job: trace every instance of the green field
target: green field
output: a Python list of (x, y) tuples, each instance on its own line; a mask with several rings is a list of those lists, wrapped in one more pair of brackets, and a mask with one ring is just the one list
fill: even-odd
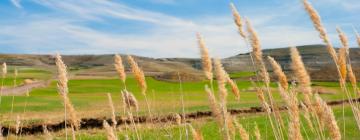
[[(208, 99), (204, 90), (204, 85), (209, 84), (207, 81), (199, 82), (189, 82), (180, 84), (172, 82), (157, 81), (151, 77), (146, 78), (148, 86), (147, 96), (153, 113), (160, 115), (182, 112), (182, 96), (184, 100), (184, 108), (186, 112), (206, 111), (210, 110), (208, 106)], [(111, 93), (116, 107), (117, 115), (123, 116), (120, 92), (124, 88), (120, 80), (115, 77), (110, 77), (99, 79), (71, 79), (69, 82), (69, 96), (77, 111), (80, 117), (85, 118), (109, 117), (110, 115), (106, 93)], [(11, 116), (12, 96), (3, 96), (0, 107), (0, 111), (5, 120), (4, 124), (14, 124), (14, 115), (21, 115), (26, 116), (23, 123), (28, 125), (32, 123), (48, 122), (49, 121), (56, 122), (63, 119), (63, 105), (60, 97), (57, 92), (56, 80), (52, 80), (50, 86), (32, 90), (29, 97), (23, 96), (16, 96), (14, 102), (14, 112)], [(237, 80), (236, 82), (241, 91), (241, 96), (240, 101), (236, 101), (229, 89), (228, 108), (246, 108), (260, 105), (255, 92), (251, 91), (252, 87), (250, 81)], [(180, 139), (180, 132), (183, 138), (185, 132), (175, 125), (171, 124), (166, 124), (164, 128), (157, 127), (153, 128), (142, 127), (141, 132), (143, 139)], [(267, 118), (264, 114), (244, 115), (237, 116), (239, 121), (251, 133), (255, 122), (259, 125), (260, 131), (264, 138), (273, 139), (272, 132), (268, 122)], [(346, 106), (344, 113), (345, 118), (342, 117), (342, 106), (333, 107), (341, 130), (345, 119), (346, 133), (346, 139), (355, 139), (360, 136), (357, 132), (356, 125), (350, 108)], [(210, 118), (206, 118), (199, 121), (192, 122), (194, 127), (200, 129), (205, 139), (218, 139), (220, 136), (216, 123)], [(53, 77), (50, 71), (31, 69), (20, 69), (17, 84), (21, 84), (24, 79), (44, 79)], [(146, 105), (134, 78), (130, 76), (126, 80), (127, 90), (132, 91), (140, 103), (140, 115), (147, 115)], [(339, 100), (345, 98), (337, 83), (331, 82), (313, 82), (314, 85), (336, 90), (339, 94), (327, 94), (321, 95), (324, 100)], [(81, 139), (95, 139), (93, 138), (105, 139), (104, 130), (81, 130), (78, 134)], [(234, 73), (230, 76), (238, 78), (251, 76), (250, 72)], [(276, 83), (272, 83), (274, 90), (273, 95), (276, 101), (282, 104), (282, 100), (276, 91)], [(11, 86), (13, 80), (10, 71), (5, 85)], [(64, 132), (58, 132), (53, 135), (64, 138)], [(314, 137), (310, 133), (303, 130), (304, 137), (308, 134), (310, 139)], [(119, 132), (119, 137), (123, 136), (124, 132)], [(133, 132), (127, 132), (131, 137)], [(42, 137), (40, 136), (28, 136), (31, 137)]]

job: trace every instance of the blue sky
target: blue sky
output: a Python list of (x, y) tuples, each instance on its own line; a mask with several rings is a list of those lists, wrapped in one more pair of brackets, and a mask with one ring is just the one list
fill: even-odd
[[(232, 1), (237, 7), (241, 15), (248, 18), (258, 32), (263, 48), (276, 48), (294, 45), (319, 44), (321, 42), (302, 6), (301, 0), (182, 0), (60, 0), (0, 0), (0, 53), (54, 54), (58, 52), (62, 54), (107, 54), (111, 53), (132, 54), (153, 57), (199, 57), (195, 35), (199, 31), (204, 37), (211, 54), (216, 57), (226, 57), (249, 51), (237, 33), (228, 4)], [(360, 0), (309, 0), (319, 12), (335, 46), (339, 46), (335, 28), (339, 25), (348, 35), (352, 46), (356, 47), (352, 26), (360, 29)]]

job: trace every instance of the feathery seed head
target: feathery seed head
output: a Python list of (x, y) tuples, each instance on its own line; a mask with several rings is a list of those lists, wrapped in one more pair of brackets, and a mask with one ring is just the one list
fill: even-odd
[(112, 94), (108, 93), (107, 94), (109, 105), (111, 112), (111, 116), (113, 127), (116, 128), (117, 124), (116, 118), (115, 109), (112, 99), (111, 95)]
[(212, 61), (207, 48), (205, 42), (200, 33), (197, 33), (198, 44), (200, 49), (202, 62), (202, 68), (204, 72), (206, 77), (208, 80), (212, 80), (213, 79), (212, 66)]
[(360, 36), (356, 29), (353, 30), (355, 30), (356, 38), (358, 46), (359, 48), (360, 46)]
[(71, 124), (77, 129), (80, 127), (80, 121), (77, 117), (76, 112), (68, 96), (68, 82), (66, 66), (62, 60), (61, 56), (58, 54), (57, 53), (55, 62), (57, 67), (58, 73), (58, 83), (57, 85), (59, 94), (61, 95), (64, 103), (64, 105), (70, 117)]
[(338, 63), (337, 61), (339, 67), (340, 73), (341, 74), (340, 77), (341, 82), (345, 82), (347, 73), (347, 57), (346, 48), (342, 47), (344, 48), (340, 48), (339, 51), (339, 56)]
[(320, 36), (320, 37), (326, 45), (329, 53), (335, 62), (337, 61), (337, 55), (335, 50), (332, 45), (324, 27), (322, 24), (321, 19), (318, 13), (314, 8), (307, 0), (303, 0), (303, 2), (305, 9), (309, 15), (314, 25), (315, 29), (319, 32)]
[(134, 75), (137, 82), (141, 89), (141, 93), (145, 95), (146, 94), (147, 86), (144, 73), (140, 68), (136, 62), (133, 58), (132, 56), (128, 55), (128, 61), (131, 67), (132, 72)]
[(221, 112), (220, 110), (221, 110), (212, 91), (211, 90), (208, 86), (209, 85), (205, 85), (205, 90), (207, 94), (209, 102), (209, 106), (215, 119), (220, 125), (221, 127), (223, 124)]
[(240, 91), (235, 81), (233, 80), (227, 75), (227, 83), (230, 85), (232, 92), (235, 96), (236, 100), (240, 100)]
[(7, 64), (4, 62), (2, 65), (2, 76), (5, 77), (7, 73)]
[(294, 73), (299, 84), (303, 90), (303, 93), (312, 95), (311, 82), (311, 80), (305, 67), (301, 57), (298, 51), (295, 47), (291, 47), (290, 50), (292, 63), (291, 66), (292, 70)]
[(226, 78), (227, 74), (224, 69), (221, 63), (221, 60), (217, 58), (216, 58), (214, 63), (215, 67), (216, 79), (217, 77), (219, 91), (220, 99), (220, 101), (224, 104), (226, 104), (226, 100), (227, 96), (228, 95), (227, 90), (225, 86), (226, 86), (227, 80)]
[(230, 3), (230, 5), (232, 12), (234, 20), (235, 23), (238, 28), (239, 34), (245, 39), (246, 39), (246, 35), (243, 29), (243, 22), (241, 17), (237, 9), (233, 3)]
[(320, 96), (317, 94), (315, 94), (316, 103), (317, 107), (316, 111), (318, 115), (320, 120), (326, 127), (329, 131), (331, 139), (336, 140), (341, 140), (341, 133), (336, 121), (334, 114), (331, 108), (331, 107), (328, 106), (326, 102), (322, 100)]
[(134, 95), (130, 92), (126, 91), (128, 90), (124, 90), (122, 91), (122, 95), (123, 101), (124, 101), (127, 108), (130, 109), (132, 107), (133, 107), (137, 110), (136, 111), (139, 109), (138, 102)]
[(284, 90), (287, 90), (288, 88), (288, 81), (286, 76), (281, 67), (279, 63), (274, 60), (274, 58), (273, 58), (269, 56), (268, 55), (268, 59), (270, 63), (272, 66), (273, 70), (275, 74), (278, 78), (278, 80), (281, 86)]
[(342, 44), (343, 47), (346, 48), (347, 52), (349, 47), (348, 39), (346, 35), (341, 29), (342, 28), (338, 27), (336, 29), (340, 40)]
[(126, 75), (124, 66), (122, 60), (121, 56), (117, 54), (116, 53), (115, 58), (114, 56), (115, 61), (114, 65), (117, 72), (121, 80), (125, 83), (126, 79)]

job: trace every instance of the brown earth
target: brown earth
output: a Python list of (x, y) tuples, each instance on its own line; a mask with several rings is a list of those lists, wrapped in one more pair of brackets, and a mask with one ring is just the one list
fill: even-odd
[[(32, 135), (39, 134), (43, 133), (43, 126), (45, 125), (49, 131), (53, 132), (57, 132), (65, 128), (65, 122), (63, 121), (59, 123), (43, 124), (35, 124), (28, 126), (23, 126), (21, 130), (20, 129), (21, 134), (16, 134), (15, 127), (2, 127), (1, 132), (3, 136), (7, 136), (9, 132), (15, 135)], [(147, 116), (134, 116), (135, 123), (166, 123), (170, 122), (175, 123), (176, 121), (174, 114), (169, 115), (161, 116), (151, 118)], [(103, 128), (103, 120), (107, 120), (111, 126), (112, 122), (111, 119), (103, 117), (104, 118), (85, 118), (81, 119), (81, 124), (80, 129)], [(182, 120), (190, 121), (207, 117), (211, 117), (212, 115), (211, 111), (199, 111), (191, 113), (180, 114)], [(263, 113), (265, 110), (261, 107), (251, 107), (246, 109), (234, 109), (228, 110), (232, 115), (241, 114), (246, 114)], [(124, 125), (125, 123), (130, 124), (130, 119), (124, 118), (118, 116), (116, 119), (118, 123), (117, 126)], [(331, 106), (344, 104), (349, 102), (349, 100), (338, 100), (334, 101), (330, 101), (326, 103)], [(280, 112), (288, 109), (285, 107), (279, 107)], [(356, 99), (351, 100), (354, 102), (356, 101), (359, 102), (360, 98)], [(300, 109), (302, 107), (299, 105)], [(66, 126), (69, 127), (71, 126)]]

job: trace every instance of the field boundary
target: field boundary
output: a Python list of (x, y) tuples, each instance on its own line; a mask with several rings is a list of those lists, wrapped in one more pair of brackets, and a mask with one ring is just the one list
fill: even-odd
[[(3, 136), (7, 136), (9, 132), (15, 135), (34, 135), (43, 133), (43, 126), (46, 125), (47, 129), (52, 132), (56, 132), (60, 131), (65, 128), (65, 121), (51, 124), (36, 124), (28, 126), (23, 126), (20, 132), (22, 134), (16, 134), (16, 130), (15, 127), (3, 127), (1, 132)], [(135, 123), (167, 123), (171, 122), (175, 123), (177, 121), (173, 113), (168, 115), (160, 116), (161, 117), (150, 118), (147, 116), (134, 116)], [(110, 118), (102, 117), (104, 118), (81, 118), (81, 124), (80, 129), (103, 128), (103, 120), (107, 120), (111, 126), (112, 122)], [(191, 120), (199, 119), (209, 117), (213, 116), (212, 115), (211, 111), (199, 111), (195, 112), (192, 112), (184, 114), (179, 114), (183, 120), (187, 120), (185, 121), (191, 122)], [(230, 115), (243, 114), (249, 114), (262, 113), (266, 111), (261, 107), (251, 107), (246, 109), (229, 109)], [(130, 124), (130, 119), (117, 116), (116, 118), (117, 122), (117, 126), (121, 126), (126, 124)], [(342, 100), (328, 101), (327, 104), (333, 106), (345, 104), (349, 102), (347, 98), (346, 100)], [(287, 107), (281, 106), (278, 110), (282, 111), (287, 110)], [(353, 102), (360, 102), (360, 98), (356, 98), (358, 99), (353, 99)], [(299, 105), (300, 109), (302, 107)], [(71, 126), (66, 126), (69, 127)]]

